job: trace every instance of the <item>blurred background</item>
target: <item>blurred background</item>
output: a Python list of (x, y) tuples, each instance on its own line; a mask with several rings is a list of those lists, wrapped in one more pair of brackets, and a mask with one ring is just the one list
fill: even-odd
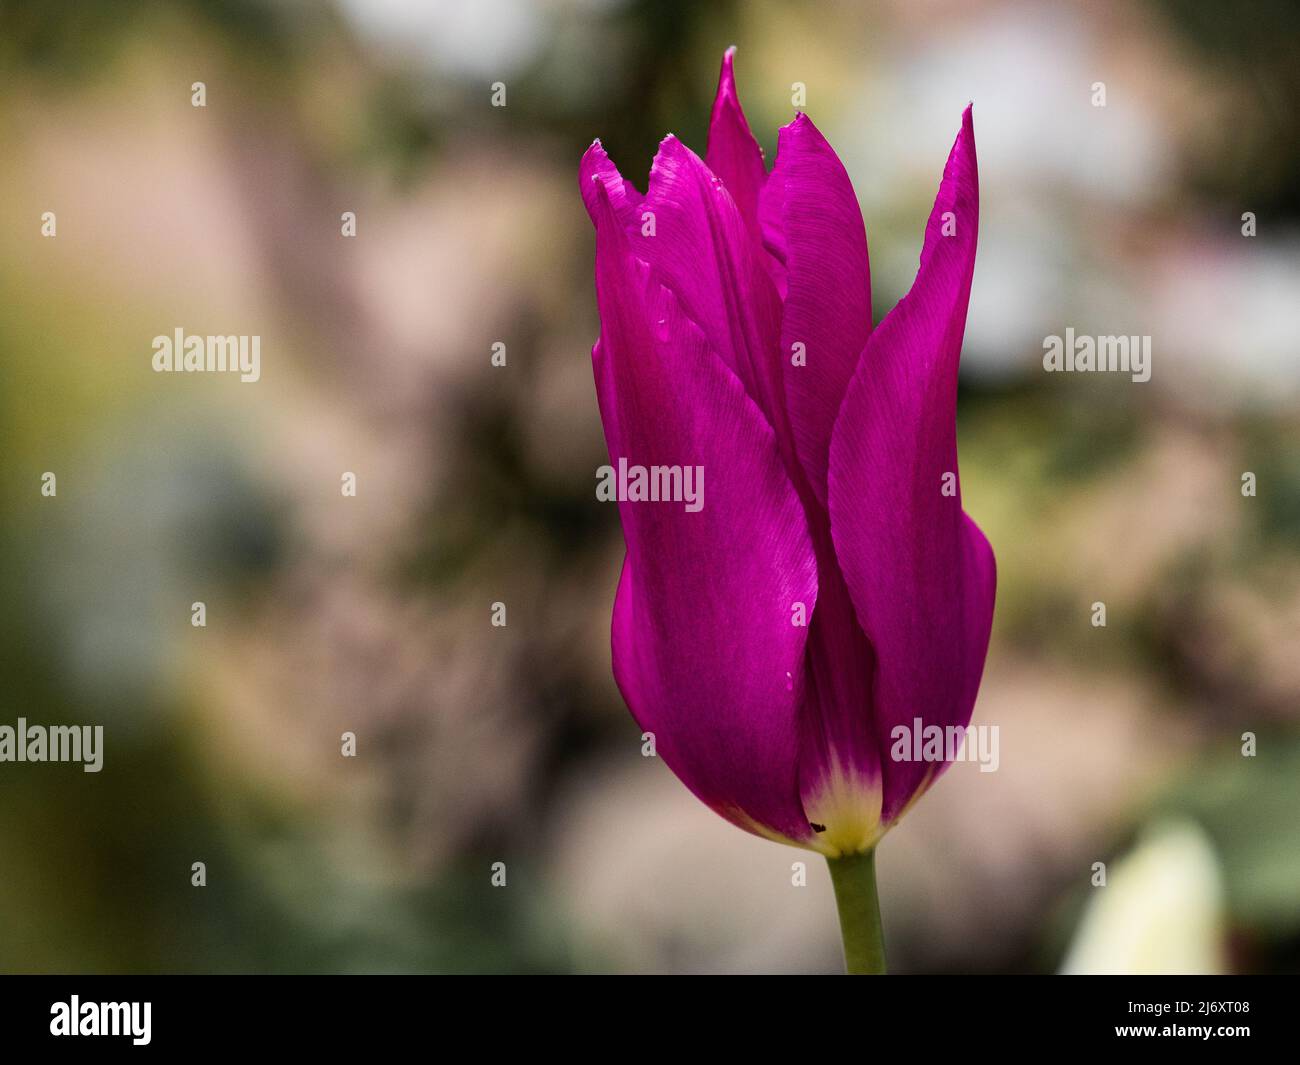
[[(608, 623), (623, 545), (615, 508), (595, 501), (595, 468), (607, 461), (591, 380), (593, 238), (575, 184), (579, 155), (596, 136), (640, 189), (659, 139), (670, 130), (701, 152), (722, 49), (736, 43), (740, 96), (770, 161), (795, 81), (856, 183), (867, 225), (878, 319), (911, 285), (926, 217), (965, 103), (974, 100), (982, 189), (980, 248), (965, 346), (959, 432), (965, 504), (996, 546), (1001, 580), (992, 646), (974, 721), (1001, 726), (1000, 770), (959, 764), (881, 845), (882, 904), (894, 970), (941, 972), (1169, 971), (1295, 972), (1300, 964), (1300, 8), (1266, 0), (1239, 14), (1212, 0), (1105, 2), (650, 3), (637, 0), (116, 0), (6, 0), (0, 7), (0, 602), (0, 723), (104, 724), (105, 766), (0, 764), (0, 971), (126, 971), (837, 971), (841, 962), (829, 880), (820, 859), (740, 833), (700, 805), (642, 745), (609, 675)], [(262, 336), (262, 381), (152, 373), (150, 339), (175, 329)], [(1153, 380), (1042, 373), (1043, 336), (1075, 331), (1153, 335)], [(791, 863), (808, 859), (808, 886), (793, 887)], [(340, 756), (342, 732), (356, 733), (357, 758)], [(190, 886), (192, 862), (206, 862), (207, 887)], [(340, 235), (342, 212), (357, 213), (357, 237)], [(190, 625), (192, 602), (207, 603), (207, 627)], [(57, 497), (40, 495), (43, 472), (57, 473)], [(491, 863), (506, 862), (507, 886), (491, 886)], [(507, 85), (507, 107), (490, 106), (492, 83)]]

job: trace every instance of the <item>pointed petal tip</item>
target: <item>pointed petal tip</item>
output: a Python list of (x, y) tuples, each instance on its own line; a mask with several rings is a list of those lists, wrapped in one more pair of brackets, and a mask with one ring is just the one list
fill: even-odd
[(820, 141), (824, 142), (825, 138), (809, 115), (803, 111), (798, 111), (793, 119), (788, 123), (780, 128), (778, 132), (778, 157), (780, 152), (780, 145), (786, 142), (787, 138), (797, 138), (805, 143)]
[[(578, 169), (579, 187), (581, 191), (593, 183), (597, 185), (601, 184), (601, 172), (610, 162), (598, 138), (583, 153)], [(588, 192), (583, 191), (583, 200), (588, 202), (589, 211), (592, 203), (588, 201)]]
[(738, 92), (735, 79), (734, 62), (736, 46), (732, 45), (724, 51), (719, 74), (717, 88), (715, 93), (714, 110), (715, 117), (720, 107), (733, 106), (738, 109), (740, 108)]
[(598, 174), (593, 174), (591, 178), (592, 186), (591, 197), (587, 204), (590, 217), (599, 237), (605, 221), (613, 214), (612, 205), (610, 201), (608, 190)]
[(975, 155), (975, 140), (973, 126), (973, 103), (969, 103), (963, 111), (961, 126), (955, 139), (952, 151), (952, 159), (960, 158), (973, 166)]
[(660, 162), (661, 158), (671, 157), (680, 151), (691, 151), (675, 134), (670, 132), (661, 139), (657, 147), (655, 156), (652, 162), (651, 171), (653, 175), (655, 166)]
[(800, 110), (796, 112), (795, 116), (782, 130), (800, 131), (808, 127), (816, 128), (810, 117), (805, 111)]
[(763, 153), (752, 133), (742, 107), (734, 73), (734, 57), (736, 49), (733, 44), (724, 53), (710, 118), (709, 131), (704, 158), (710, 168), (728, 188), (747, 218), (756, 220), (758, 195), (764, 183), (766, 174)]
[(674, 133), (668, 133), (660, 140), (651, 163), (650, 174), (651, 184), (655, 180), (657, 172), (665, 162), (675, 157), (687, 148)]
[(639, 200), (639, 196), (621, 176), (600, 143), (596, 140), (584, 153), (579, 169), (579, 188), (585, 206), (593, 224), (600, 230), (605, 219), (618, 219), (620, 213), (630, 209)]

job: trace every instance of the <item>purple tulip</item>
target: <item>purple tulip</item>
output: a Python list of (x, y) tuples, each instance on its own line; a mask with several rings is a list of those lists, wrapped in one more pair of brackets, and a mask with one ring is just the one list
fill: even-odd
[(704, 161), (671, 135), (661, 142), (644, 196), (624, 180), (597, 141), (580, 163), (581, 192), (596, 229), (596, 289), (602, 331), (591, 357), (610, 461), (650, 468), (697, 468), (707, 473), (707, 491), (694, 512), (679, 503), (619, 498), (627, 551), (612, 615), (614, 677), (637, 723), (655, 736), (657, 752), (693, 793), (727, 820), (758, 835), (818, 851), (831, 859), (868, 854), (948, 763), (891, 759), (895, 727), (968, 725), (982, 672), (993, 613), (995, 562), (988, 541), (962, 509), (958, 485), (955, 421), (956, 382), (978, 231), (978, 183), (971, 111), (967, 108), (941, 181), (912, 289), (873, 331), (866, 232), (849, 178), (832, 148), (804, 113), (780, 130), (777, 159), (770, 174), (739, 105), (729, 49), (724, 58)]

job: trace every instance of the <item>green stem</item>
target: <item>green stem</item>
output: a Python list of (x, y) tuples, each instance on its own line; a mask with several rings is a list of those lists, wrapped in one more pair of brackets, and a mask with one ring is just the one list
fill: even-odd
[(875, 850), (828, 860), (838, 909), (847, 971), (851, 975), (885, 974), (886, 970), (883, 936), (875, 875)]

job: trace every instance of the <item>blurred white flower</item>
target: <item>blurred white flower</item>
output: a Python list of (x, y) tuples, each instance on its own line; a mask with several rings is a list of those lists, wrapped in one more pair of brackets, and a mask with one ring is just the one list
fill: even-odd
[(1156, 824), (1145, 832), (1136, 849), (1110, 869), (1107, 886), (1096, 887), (1062, 967), (1064, 974), (1214, 974), (1228, 971), (1223, 946), (1224, 889), (1218, 861), (1204, 832), (1190, 821), (1173, 821)]

